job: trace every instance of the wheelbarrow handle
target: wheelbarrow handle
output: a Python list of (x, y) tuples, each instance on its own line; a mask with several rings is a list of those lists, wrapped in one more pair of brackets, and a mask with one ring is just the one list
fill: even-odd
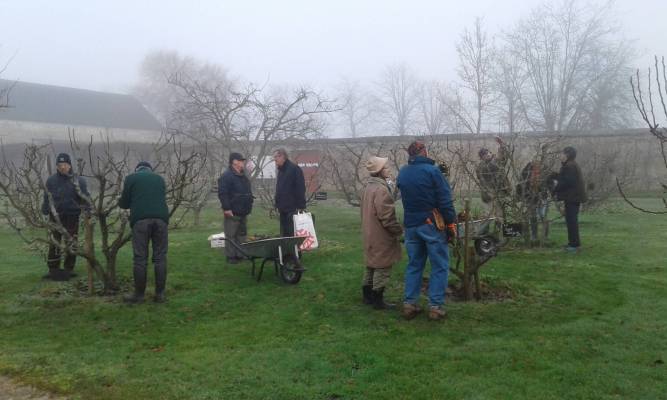
[(247, 252), (245, 252), (241, 245), (236, 242), (233, 240), (225, 237), (225, 238), (222, 239), (229, 243), (238, 251), (245, 257), (249, 259), (252, 258)]

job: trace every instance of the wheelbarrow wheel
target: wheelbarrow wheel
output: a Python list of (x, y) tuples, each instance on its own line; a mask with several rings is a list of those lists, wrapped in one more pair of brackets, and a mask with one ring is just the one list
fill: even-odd
[(303, 269), (299, 260), (292, 256), (285, 259), (283, 264), (279, 266), (279, 272), (282, 279), (285, 283), (292, 284), (296, 284), (300, 281), (303, 271)]

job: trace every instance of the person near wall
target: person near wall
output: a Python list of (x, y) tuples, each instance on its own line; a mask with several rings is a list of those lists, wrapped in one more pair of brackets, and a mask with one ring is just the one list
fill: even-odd
[(391, 176), (388, 166), (388, 158), (370, 156), (366, 163), (366, 168), (370, 175), (366, 182), (361, 198), (361, 221), (365, 266), (362, 288), (363, 302), (371, 305), (376, 309), (395, 308), (394, 304), (387, 303), (384, 299), (384, 292), (391, 275), (392, 265), (401, 260), (401, 247), (398, 239), (402, 235), (403, 230), (396, 217), (393, 195), (387, 181)]
[(167, 262), (169, 211), (166, 201), (166, 186), (163, 177), (153, 171), (151, 164), (146, 161), (140, 161), (135, 168), (135, 172), (125, 177), (122, 194), (119, 203), (120, 208), (130, 210), (130, 224), (132, 232), (134, 292), (123, 300), (128, 303), (143, 303), (147, 281), (147, 268), (149, 248), (149, 242), (152, 246), (152, 260), (154, 265), (155, 283), (155, 291), (153, 300), (158, 303), (166, 302), (165, 294), (167, 274)]
[(504, 221), (505, 217), (506, 202), (510, 194), (511, 189), (505, 168), (509, 159), (509, 149), (499, 136), (495, 138), (499, 147), (497, 156), (486, 148), (481, 148), (478, 153), (480, 161), (475, 170), (477, 180), (480, 187), (481, 197), (483, 203), (487, 210), (488, 215)]
[(284, 237), (294, 236), (294, 228), (293, 217), (298, 211), (306, 209), (305, 185), (305, 181), (302, 169), (295, 163), (290, 160), (286, 151), (282, 148), (274, 151), (273, 155), (277, 170), (277, 177), (275, 195), (275, 207), (279, 210), (280, 224), (280, 235)]
[[(90, 198), (85, 179), (73, 173), (70, 155), (61, 152), (56, 159), (56, 165), (57, 171), (47, 179), (41, 212), (53, 222), (62, 226), (67, 234), (65, 235), (59, 230), (50, 231), (50, 242), (47, 259), (48, 273), (43, 278), (61, 281), (77, 276), (74, 272), (76, 261), (76, 254), (71, 250), (71, 246), (76, 246), (79, 227), (80, 212), (88, 206), (86, 198)], [(66, 248), (63, 265), (63, 269), (59, 269), (62, 256), (62, 248)]]
[(429, 304), (428, 318), (432, 320), (442, 319), (447, 315), (444, 308), (446, 288), (448, 281), (449, 255), (446, 226), (455, 222), (456, 216), (449, 184), (432, 159), (428, 158), (427, 150), (423, 142), (415, 141), (408, 146), (409, 163), (401, 168), (397, 180), (397, 185), (400, 191), (404, 210), (405, 245), (409, 260), (405, 274), (405, 295), (403, 309), (403, 317), (410, 320), (422, 311), (418, 303), (422, 282), (422, 276), (427, 257), (430, 261), (431, 267), (428, 290)]
[(537, 241), (539, 237), (539, 225), (543, 223), (543, 233), (545, 240), (548, 233), (548, 222), (546, 219), (548, 208), (549, 195), (553, 188), (553, 174), (545, 165), (546, 151), (544, 148), (541, 153), (537, 155), (525, 165), (520, 174), (520, 181), (517, 187), (517, 193), (522, 198), (526, 211), (528, 221), (530, 228), (531, 241)]
[[(247, 217), (251, 212), (254, 199), (252, 193), (250, 180), (245, 174), (245, 163), (246, 159), (240, 153), (232, 152), (229, 157), (229, 167), (218, 180), (218, 195), (224, 215), (224, 232), (226, 239), (230, 239), (239, 244), (244, 243), (247, 238)], [(226, 258), (228, 264), (238, 264), (243, 258), (242, 254), (233, 245), (227, 244), (225, 247)]]
[(578, 217), (580, 209), (582, 203), (586, 202), (587, 198), (582, 172), (576, 161), (577, 152), (575, 148), (567, 146), (561, 154), (561, 159), (562, 165), (557, 178), (557, 184), (554, 190), (556, 199), (563, 202), (568, 235), (568, 243), (564, 250), (574, 253), (579, 251), (581, 244), (579, 232)]

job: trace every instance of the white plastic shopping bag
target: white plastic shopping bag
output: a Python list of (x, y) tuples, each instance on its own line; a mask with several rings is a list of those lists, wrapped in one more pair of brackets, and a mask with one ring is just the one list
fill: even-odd
[(309, 212), (301, 212), (303, 213), (298, 213), (293, 216), (294, 228), (295, 236), (305, 236), (306, 238), (300, 247), (300, 250), (307, 251), (318, 248), (318, 242), (313, 221), (312, 214)]

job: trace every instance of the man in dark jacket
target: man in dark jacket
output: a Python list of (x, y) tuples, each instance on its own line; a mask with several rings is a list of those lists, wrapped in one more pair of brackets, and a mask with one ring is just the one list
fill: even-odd
[(167, 273), (168, 230), (169, 212), (166, 202), (166, 187), (164, 179), (154, 172), (150, 163), (143, 161), (136, 166), (134, 173), (125, 177), (122, 195), (119, 202), (119, 206), (124, 209), (130, 209), (130, 223), (132, 230), (133, 260), (133, 270), (135, 289), (133, 294), (124, 299), (129, 303), (143, 303), (147, 277), (148, 244), (152, 243), (152, 256), (155, 274), (155, 302), (166, 302), (165, 292)]
[(576, 150), (572, 147), (566, 147), (561, 155), (562, 166), (557, 179), (558, 182), (554, 190), (557, 200), (564, 202), (565, 213), (565, 217), (568, 233), (568, 243), (566, 251), (576, 253), (579, 249), (581, 244), (579, 235), (578, 218), (581, 203), (584, 203), (587, 199), (584, 182), (581, 170), (576, 161)]
[(405, 274), (405, 296), (403, 310), (403, 316), (407, 319), (413, 318), (422, 311), (418, 304), (423, 272), (427, 257), (430, 259), (431, 271), (429, 282), (429, 319), (436, 320), (444, 318), (446, 314), (444, 309), (445, 295), (448, 279), (448, 270), (449, 258), (445, 224), (455, 223), (456, 214), (453, 204), (450, 186), (432, 159), (427, 158), (427, 151), (423, 142), (415, 141), (408, 148), (409, 159), (407, 165), (401, 168), (397, 180), (397, 185), (400, 190), (404, 210), (405, 244), (409, 259)]
[(280, 230), (281, 236), (294, 236), (294, 230), (293, 217), (298, 211), (306, 208), (305, 189), (305, 180), (301, 168), (290, 160), (285, 149), (279, 149), (274, 152), (274, 160), (276, 164), (278, 172), (275, 195), (275, 205), (279, 212), (280, 216)]
[[(240, 153), (231, 153), (229, 159), (229, 167), (218, 180), (218, 195), (224, 215), (224, 229), (225, 237), (239, 244), (246, 241), (247, 233), (247, 216), (251, 213), (253, 202), (253, 198), (250, 181), (244, 173), (245, 159)], [(243, 258), (233, 245), (227, 244), (225, 247), (227, 262), (231, 264), (236, 264)]]
[(497, 157), (489, 150), (485, 148), (481, 148), (478, 153), (480, 161), (476, 168), (476, 175), (480, 188), (482, 201), (487, 209), (489, 216), (498, 218), (504, 220), (507, 199), (511, 191), (509, 182), (505, 168), (509, 159), (509, 150), (500, 137), (496, 137), (495, 139), (499, 146)]
[[(50, 272), (43, 278), (57, 280), (66, 280), (77, 275), (73, 271), (77, 257), (70, 249), (77, 245), (77, 239), (81, 210), (88, 207), (89, 196), (85, 179), (73, 174), (70, 156), (64, 152), (56, 156), (57, 172), (48, 178), (46, 182), (46, 190), (44, 194), (42, 206), (42, 213), (48, 216), (52, 222), (60, 223), (68, 235), (64, 238), (60, 231), (54, 230), (50, 233), (51, 241), (49, 247), (47, 265)], [(67, 247), (64, 263), (64, 270), (60, 270), (61, 247)]]

